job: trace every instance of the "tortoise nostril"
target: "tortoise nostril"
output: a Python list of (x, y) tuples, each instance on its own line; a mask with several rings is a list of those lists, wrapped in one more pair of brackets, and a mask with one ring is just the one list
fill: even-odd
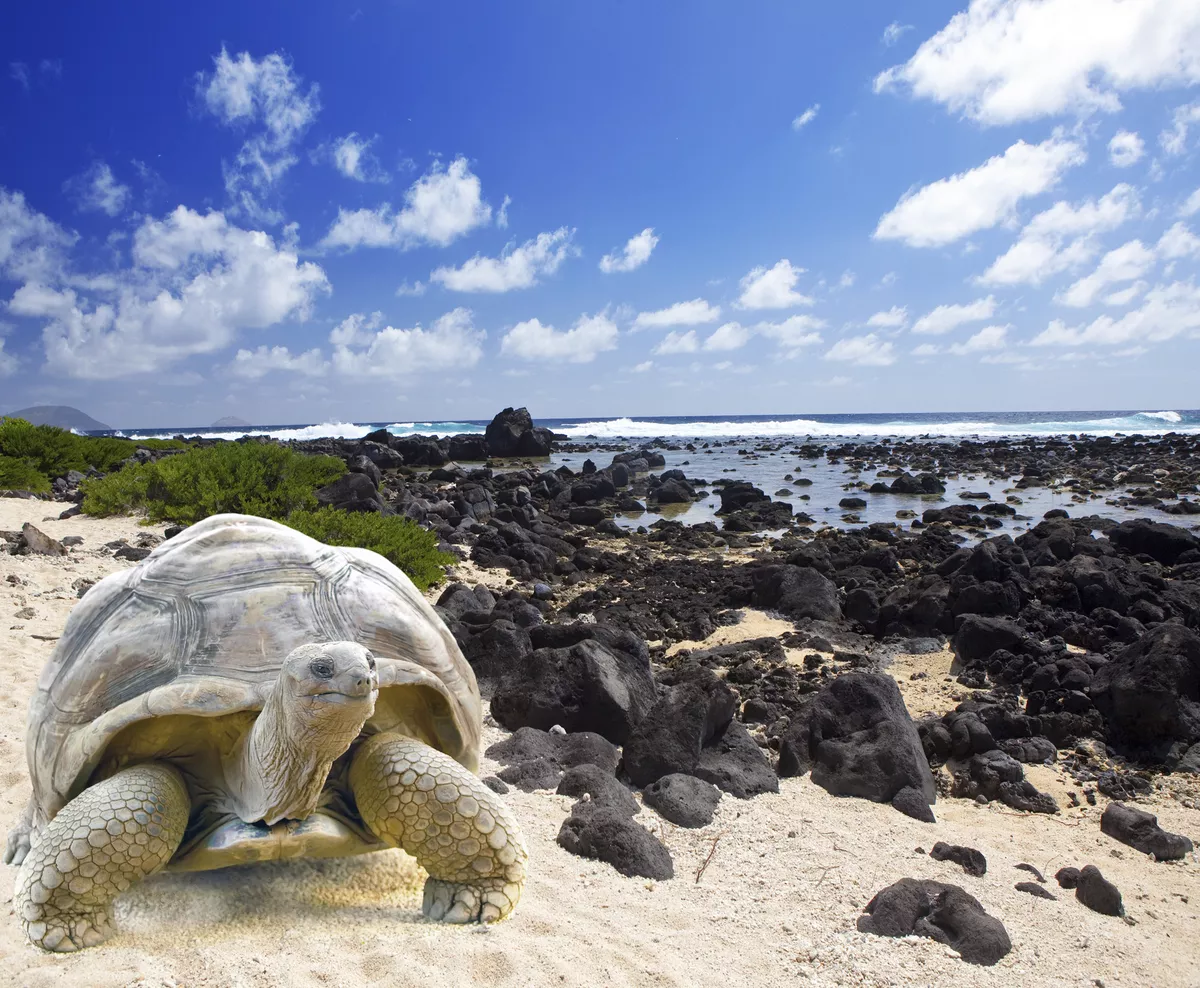
[(327, 680), (332, 678), (334, 674), (334, 666), (328, 659), (315, 659), (310, 665), (310, 670), (314, 676), (320, 679)]

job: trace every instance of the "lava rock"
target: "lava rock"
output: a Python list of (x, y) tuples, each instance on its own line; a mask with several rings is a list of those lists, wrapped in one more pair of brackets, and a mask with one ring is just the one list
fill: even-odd
[(739, 720), (731, 720), (723, 731), (702, 747), (698, 761), (690, 774), (715, 785), (720, 789), (739, 799), (747, 799), (760, 794), (779, 791), (778, 777), (762, 750)]
[(836, 586), (814, 568), (789, 565), (764, 567), (753, 574), (754, 583), (753, 602), (755, 606), (778, 611), (796, 620), (804, 618), (827, 621), (838, 621), (841, 613)]
[(489, 747), (486, 751), (487, 756), (508, 766), (539, 758), (551, 761), (564, 769), (584, 764), (595, 764), (609, 774), (615, 773), (620, 757), (619, 748), (599, 735), (591, 732), (580, 732), (564, 734), (552, 733), (530, 727), (521, 727), (510, 737)]
[(582, 815), (574, 813), (564, 821), (557, 838), (558, 844), (569, 852), (581, 857), (604, 861), (626, 877), (638, 876), (658, 880), (670, 879), (674, 876), (673, 863), (669, 851), (655, 836), (625, 815), (606, 807), (601, 807)]
[(1101, 818), (1101, 830), (1105, 834), (1144, 853), (1153, 854), (1156, 859), (1162, 861), (1179, 860), (1194, 849), (1193, 842), (1185, 836), (1167, 832), (1160, 827), (1154, 814), (1142, 811), (1119, 802), (1112, 802), (1105, 810)]
[(1009, 619), (997, 617), (991, 617), (975, 614), (965, 614), (958, 621), (954, 641), (954, 648), (959, 659), (965, 664), (987, 659), (998, 649), (1018, 650), (1026, 636), (1022, 629)]
[(923, 794), (927, 805), (936, 802), (936, 787), (919, 737), (896, 683), (889, 675), (871, 673), (845, 673), (820, 692), (789, 725), (780, 743), (779, 775), (798, 776), (811, 769), (813, 781), (834, 794), (860, 797), (888, 803), (903, 789), (910, 787)]
[(643, 789), (644, 802), (669, 821), (683, 827), (692, 828), (704, 827), (712, 822), (714, 812), (721, 798), (721, 790), (712, 784), (692, 776), (677, 773), (665, 776)]
[(1103, 877), (1099, 869), (1092, 865), (1087, 865), (1080, 871), (1075, 890), (1076, 898), (1089, 909), (1110, 916), (1124, 916), (1122, 897), (1117, 887)]
[(891, 800), (892, 807), (902, 813), (921, 822), (936, 823), (936, 818), (929, 804), (923, 791), (911, 786), (907, 786), (899, 791)]
[(385, 513), (385, 505), (372, 479), (362, 472), (348, 472), (332, 483), (315, 491), (317, 502), (321, 507), (330, 506), (341, 510)]
[(613, 775), (592, 764), (584, 764), (569, 769), (558, 782), (556, 793), (581, 799), (586, 795), (590, 797), (588, 803), (576, 806), (573, 812), (577, 813), (585, 806), (591, 806), (586, 812), (592, 812), (601, 807), (631, 817), (637, 814), (640, 808), (636, 799)]
[(1012, 945), (1004, 926), (998, 919), (989, 916), (978, 901), (958, 886), (936, 882), (905, 878), (878, 892), (871, 900), (856, 925), (860, 932), (893, 937), (916, 935), (928, 937), (951, 947), (968, 963), (992, 966), (1009, 953)]
[(934, 846), (930, 852), (930, 856), (935, 860), (941, 861), (948, 860), (960, 865), (967, 874), (977, 877), (983, 876), (987, 869), (986, 857), (981, 852), (973, 848), (959, 845), (952, 845), (939, 841)]
[(554, 789), (558, 786), (564, 773), (562, 766), (555, 761), (544, 757), (538, 757), (507, 766), (498, 773), (499, 779), (526, 792)]
[(648, 665), (623, 652), (616, 652), (595, 641), (583, 641), (564, 649), (536, 649), (519, 672), (500, 684), (492, 698), (491, 711), (496, 720), (510, 730), (527, 726), (546, 729), (558, 723), (569, 731), (593, 731), (618, 744), (625, 743), (633, 730), (655, 703), (656, 687)]
[(42, 532), (30, 523), (25, 522), (21, 530), (21, 540), (18, 550), (24, 553), (39, 555), (67, 555), (67, 549), (63, 544)]
[(1035, 882), (1018, 882), (1014, 887), (1016, 890), (1024, 892), (1040, 898), (1057, 901), (1057, 897)]
[(1177, 526), (1140, 519), (1134, 519), (1117, 525), (1106, 533), (1110, 541), (1127, 553), (1148, 555), (1164, 565), (1174, 565), (1184, 553), (1194, 549), (1200, 549), (1200, 539), (1184, 529)]
[(1061, 888), (1069, 890), (1077, 888), (1081, 874), (1080, 870), (1070, 866), (1059, 869), (1055, 876), (1056, 881)]

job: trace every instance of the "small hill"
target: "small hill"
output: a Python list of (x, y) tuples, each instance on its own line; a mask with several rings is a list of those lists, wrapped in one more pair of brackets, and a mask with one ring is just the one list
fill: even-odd
[(4, 414), (8, 417), (22, 418), (35, 425), (49, 425), (69, 430), (73, 429), (81, 431), (99, 431), (112, 430), (110, 426), (96, 420), (79, 410), (70, 406), (38, 405)]
[(225, 416), (213, 422), (211, 427), (249, 427), (253, 424), (236, 416)]

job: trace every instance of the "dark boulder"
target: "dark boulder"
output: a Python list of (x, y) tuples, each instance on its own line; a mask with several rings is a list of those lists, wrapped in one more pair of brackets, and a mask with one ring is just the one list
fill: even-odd
[(1003, 924), (997, 919), (988, 915), (979, 902), (960, 887), (943, 883), (905, 878), (877, 893), (867, 905), (856, 926), (860, 932), (892, 937), (915, 935), (927, 937), (952, 947), (966, 962), (992, 966), (1009, 953), (1012, 946)]
[(709, 670), (700, 670), (682, 681), (668, 688), (649, 712), (637, 725), (624, 745), (623, 760), (624, 770), (636, 785), (644, 788), (664, 776), (675, 773), (693, 774), (705, 746), (722, 736), (734, 717), (738, 704), (738, 696)]
[(1019, 810), (1051, 814), (1058, 813), (1057, 802), (1048, 794), (1040, 793), (1031, 783), (1026, 780), (1020, 763), (1000, 750), (991, 750), (971, 757), (966, 775), (956, 777), (955, 795), (965, 798), (974, 798), (982, 796), (988, 800), (997, 800)]
[(488, 757), (507, 765), (512, 765), (541, 758), (554, 763), (564, 770), (581, 764), (595, 764), (609, 774), (615, 773), (620, 757), (619, 749), (600, 735), (589, 732), (561, 734), (525, 727), (519, 729), (508, 738), (489, 747), (485, 752)]
[(779, 792), (778, 777), (762, 750), (739, 720), (731, 720), (723, 731), (702, 747), (698, 761), (690, 774), (709, 782), (736, 798), (745, 799), (768, 792)]
[(582, 641), (565, 649), (539, 648), (522, 664), (522, 668), (504, 679), (497, 688), (491, 703), (492, 714), (499, 723), (510, 729), (528, 726), (545, 729), (559, 724), (568, 731), (593, 731), (618, 744), (625, 743), (634, 727), (654, 705), (656, 696), (655, 684), (647, 664), (623, 652), (615, 652), (596, 641)]
[(557, 838), (558, 845), (576, 856), (605, 861), (621, 874), (630, 877), (638, 876), (658, 880), (670, 879), (674, 875), (672, 858), (666, 847), (643, 827), (618, 811), (606, 807), (602, 807), (583, 814), (572, 813), (563, 824)]
[(487, 459), (489, 454), (488, 444), (486, 436), (467, 434), (461, 434), (450, 437), (448, 451), (450, 459), (454, 461), (483, 461)]
[(1105, 810), (1101, 818), (1101, 829), (1103, 833), (1146, 854), (1152, 854), (1159, 861), (1179, 860), (1194, 849), (1193, 842), (1185, 836), (1167, 832), (1160, 827), (1155, 815), (1127, 806), (1120, 802), (1113, 802)]
[(593, 764), (584, 764), (568, 769), (558, 783), (556, 794), (570, 796), (582, 801), (585, 796), (589, 797), (587, 801), (576, 804), (572, 813), (591, 812), (602, 807), (629, 817), (636, 815), (640, 809), (638, 802), (625, 786), (618, 781), (614, 775)]
[(838, 621), (841, 615), (836, 585), (814, 569), (787, 564), (767, 566), (754, 572), (753, 602), (755, 606), (777, 611), (794, 619), (810, 618), (815, 620)]
[(706, 826), (711, 823), (715, 809), (721, 798), (721, 790), (710, 783), (686, 774), (671, 774), (661, 778), (643, 790), (644, 802), (669, 821), (683, 827), (694, 828)]
[(549, 430), (534, 427), (532, 419), (526, 408), (514, 409), (510, 407), (499, 412), (487, 427), (484, 435), (489, 455), (499, 457), (541, 457), (551, 455), (553, 435)]
[(1126, 552), (1132, 554), (1145, 554), (1166, 565), (1174, 565), (1183, 553), (1195, 549), (1200, 549), (1200, 538), (1177, 526), (1140, 519), (1134, 519), (1119, 524), (1107, 532), (1108, 539)]
[(1170, 623), (1155, 627), (1099, 668), (1092, 678), (1090, 696), (1118, 739), (1134, 747), (1150, 749), (1178, 742), (1189, 744), (1200, 741), (1200, 635), (1182, 625)]
[(923, 795), (927, 804), (936, 802), (936, 787), (918, 734), (895, 682), (889, 675), (867, 673), (845, 673), (819, 692), (789, 725), (781, 741), (778, 771), (781, 776), (795, 776), (811, 770), (814, 782), (836, 795), (855, 796), (888, 803), (902, 790), (911, 786)]
[(1075, 887), (1076, 898), (1089, 909), (1110, 916), (1124, 916), (1122, 897), (1117, 887), (1105, 879), (1099, 869), (1092, 865), (1087, 865), (1079, 873)]
[(317, 504), (321, 506), (330, 506), (341, 510), (356, 511), (385, 512), (385, 505), (377, 490), (375, 483), (365, 473), (349, 472), (332, 483), (316, 491)]
[(1026, 638), (1024, 631), (1012, 621), (1001, 617), (991, 617), (975, 614), (967, 614), (958, 619), (954, 642), (955, 653), (964, 665), (989, 658), (999, 648), (1017, 652)]
[(967, 874), (976, 877), (980, 877), (986, 874), (987, 868), (986, 857), (976, 849), (959, 845), (951, 845), (940, 841), (935, 844), (930, 852), (930, 857), (939, 861), (950, 861), (960, 865)]

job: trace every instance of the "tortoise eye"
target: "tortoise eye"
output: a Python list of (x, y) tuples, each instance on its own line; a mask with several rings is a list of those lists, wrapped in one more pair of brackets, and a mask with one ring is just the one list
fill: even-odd
[(314, 676), (320, 679), (331, 679), (334, 674), (334, 668), (332, 663), (326, 659), (316, 659), (310, 665), (310, 670)]

